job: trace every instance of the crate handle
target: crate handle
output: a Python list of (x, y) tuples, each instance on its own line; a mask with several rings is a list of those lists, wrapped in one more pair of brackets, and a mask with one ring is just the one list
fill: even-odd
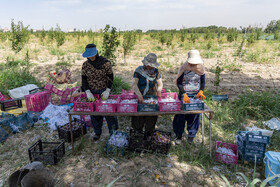
[[(270, 166), (269, 165), (269, 158), (268, 160), (268, 168), (273, 175), (276, 175), (272, 170)], [(264, 164), (266, 159), (267, 161), (267, 159), (266, 155), (263, 160)]]

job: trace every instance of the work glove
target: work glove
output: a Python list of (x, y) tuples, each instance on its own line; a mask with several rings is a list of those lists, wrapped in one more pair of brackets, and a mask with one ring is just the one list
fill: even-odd
[(187, 95), (186, 93), (184, 94), (183, 95), (183, 101), (188, 104), (189, 102), (190, 104), (190, 99)]
[(109, 96), (111, 89), (107, 88), (101, 95), (102, 96), (102, 100), (107, 100)]
[(93, 95), (90, 90), (86, 90), (85, 92), (86, 92), (87, 97), (90, 102), (94, 102), (96, 100), (94, 96)]
[(196, 96), (196, 98), (200, 98), (202, 100), (207, 98), (203, 95), (203, 91), (201, 89)]

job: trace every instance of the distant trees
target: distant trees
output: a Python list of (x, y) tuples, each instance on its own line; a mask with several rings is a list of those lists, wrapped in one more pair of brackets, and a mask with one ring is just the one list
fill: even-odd
[(274, 20), (270, 21), (264, 31), (267, 33), (275, 33), (275, 31), (278, 31), (279, 33), (280, 29), (280, 19), (278, 20)]

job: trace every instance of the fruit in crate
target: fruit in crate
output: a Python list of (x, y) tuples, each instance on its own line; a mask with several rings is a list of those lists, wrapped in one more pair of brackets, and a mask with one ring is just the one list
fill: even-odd
[(150, 99), (144, 99), (144, 104), (158, 104), (158, 103), (157, 99), (153, 98), (148, 98)]
[(160, 132), (155, 132), (153, 136), (154, 140), (155, 140), (160, 143), (169, 143), (170, 141), (170, 137), (167, 135)]
[[(74, 131), (80, 128), (80, 123), (78, 122), (72, 122), (72, 131)], [(60, 128), (66, 131), (70, 131), (70, 124), (67, 124), (60, 127)]]
[(94, 102), (95, 100), (95, 98), (92, 98), (82, 97), (78, 99), (78, 102)]
[(161, 102), (176, 102), (176, 99), (175, 99), (170, 96), (167, 97), (162, 99), (161, 98)]
[(104, 103), (113, 104), (117, 103), (117, 100), (115, 99), (111, 99), (103, 100), (103, 97), (101, 103)]
[(125, 99), (123, 100), (119, 103), (129, 104), (133, 103), (137, 103), (137, 100), (135, 99)]
[(183, 100), (185, 104), (199, 103), (201, 103), (203, 102), (199, 99), (194, 98), (190, 98), (190, 101), (188, 102), (186, 102)]

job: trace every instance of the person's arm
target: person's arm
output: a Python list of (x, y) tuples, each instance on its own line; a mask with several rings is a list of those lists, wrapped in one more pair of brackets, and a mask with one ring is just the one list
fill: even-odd
[(113, 80), (114, 78), (112, 69), (111, 62), (109, 61), (105, 63), (104, 66), (106, 72), (107, 80), (108, 78), (107, 86), (106, 90), (101, 94), (103, 100), (104, 98), (105, 100), (109, 97), (111, 89), (113, 84)]
[(138, 97), (139, 103), (143, 103), (143, 96), (140, 91), (138, 87), (138, 83), (139, 79), (138, 78), (134, 78), (134, 81), (132, 87), (135, 93)]
[(85, 61), (82, 67), (82, 78), (81, 76), (82, 80), (82, 87), (84, 91), (91, 89), (89, 87), (89, 85), (86, 73), (86, 63)]
[(205, 87), (205, 74), (203, 74), (200, 79), (200, 90), (204, 91)]
[(163, 87), (163, 83), (161, 78), (157, 80), (157, 96), (160, 97), (161, 97), (161, 92)]
[(177, 80), (177, 85), (179, 90), (182, 94), (185, 93), (182, 83), (183, 82), (183, 78), (184, 74), (182, 74)]

